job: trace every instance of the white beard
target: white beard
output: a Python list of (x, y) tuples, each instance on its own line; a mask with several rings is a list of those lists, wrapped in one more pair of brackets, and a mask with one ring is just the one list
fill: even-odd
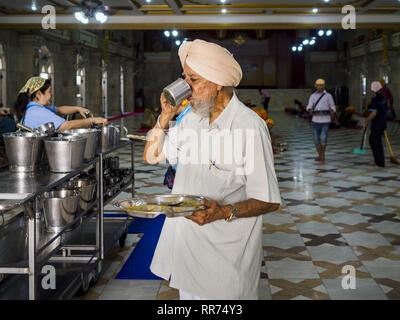
[(209, 118), (212, 111), (215, 105), (216, 100), (216, 96), (215, 98), (211, 97), (212, 98), (205, 100), (207, 101), (197, 101), (195, 98), (194, 100), (191, 104), (191, 105), (193, 112), (203, 118)]

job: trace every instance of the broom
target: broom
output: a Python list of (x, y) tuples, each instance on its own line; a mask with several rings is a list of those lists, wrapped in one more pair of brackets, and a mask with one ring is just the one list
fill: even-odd
[(355, 148), (353, 149), (353, 153), (357, 154), (364, 155), (366, 154), (366, 150), (364, 148), (364, 143), (366, 135), (367, 126), (364, 126), (360, 148)]
[(391, 158), (390, 156), (390, 161), (395, 164), (400, 164), (400, 162), (394, 155), (388, 138), (386, 130), (384, 132), (385, 138), (390, 152)]

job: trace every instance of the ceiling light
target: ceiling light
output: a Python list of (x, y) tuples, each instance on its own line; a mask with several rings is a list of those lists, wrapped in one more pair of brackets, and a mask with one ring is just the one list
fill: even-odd
[(315, 7), (312, 11), (313, 13), (317, 13), (318, 11), (317, 7), (316, 9)]
[(108, 18), (103, 12), (99, 11), (95, 13), (95, 18), (98, 22), (103, 23), (105, 23), (106, 22)]
[(170, 37), (170, 32), (168, 31), (164, 31), (164, 35), (167, 37)]
[(306, 40), (303, 40), (302, 44), (303, 42), (303, 45), (308, 45), (309, 44), (309, 40), (308, 39), (304, 39)]
[(303, 50), (303, 47), (301, 46), (300, 45), (297, 49), (299, 52)]
[(174, 30), (172, 32), (173, 37), (179, 36), (178, 35), (178, 31)]
[(176, 40), (175, 43), (177, 46), (181, 45), (181, 41), (180, 40)]
[(331, 0), (324, 0), (325, 3), (327, 3)]
[(313, 38), (309, 43), (309, 45), (314, 45), (316, 42)]
[(31, 11), (36, 11), (37, 9), (35, 2), (33, 2), (32, 5), (31, 9), (33, 10)]
[(146, 0), (147, 3), (150, 3), (152, 1), (150, 0)]
[[(221, 3), (225, 3), (227, 1), (225, 0), (220, 0)], [(399, 1), (400, 1), (400, 0), (399, 0)]]
[(221, 10), (222, 13), (226, 13), (227, 11), (228, 10), (224, 8), (222, 9)]
[(293, 46), (292, 49), (293, 52), (297, 51), (297, 47), (295, 46)]
[(79, 11), (74, 13), (74, 17), (80, 22), (84, 24), (87, 24), (89, 21), (88, 17), (86, 15), (83, 11)]
[(318, 34), (321, 38), (324, 34), (324, 30), (319, 30), (318, 33)]
[(332, 34), (332, 30), (328, 30), (327, 32), (326, 30), (326, 35), (329, 36), (333, 35)]

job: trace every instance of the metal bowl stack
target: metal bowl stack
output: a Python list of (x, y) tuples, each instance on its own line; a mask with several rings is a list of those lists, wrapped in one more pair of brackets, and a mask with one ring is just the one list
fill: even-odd
[(96, 197), (96, 189), (97, 183), (95, 179), (89, 178), (76, 178), (78, 179), (73, 179), (63, 184), (62, 187), (68, 189), (74, 190), (78, 190), (80, 197), (79, 206), (84, 212), (92, 204)]

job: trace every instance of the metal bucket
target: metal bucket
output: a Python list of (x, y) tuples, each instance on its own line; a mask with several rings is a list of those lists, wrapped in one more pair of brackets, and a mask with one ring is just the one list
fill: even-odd
[(95, 180), (90, 178), (88, 179), (83, 178), (79, 179), (73, 179), (63, 184), (63, 187), (67, 189), (72, 189), (77, 190), (79, 191), (80, 199), (79, 204), (80, 208), (84, 211), (85, 210), (92, 204), (96, 197), (96, 188), (97, 184)]
[(180, 78), (175, 81), (163, 89), (163, 92), (166, 99), (168, 103), (174, 106), (180, 105), (185, 99), (189, 98), (192, 94), (192, 93), (191, 89), (189, 85), (184, 79)]
[(34, 133), (24, 132), (20, 132), (16, 132), (8, 133), (3, 134), (3, 135), (7, 157), (8, 157), (9, 167), (11, 171), (24, 172), (32, 172), (39, 166), (42, 159), (43, 153), (43, 141), (46, 135), (41, 135)]
[(90, 161), (94, 158), (96, 154), (98, 149), (98, 145), (100, 141), (99, 138), (100, 133), (101, 129), (72, 129), (74, 130), (69, 130), (61, 131), (60, 134), (64, 136), (83, 136), (87, 138), (87, 140), (84, 155), (84, 160), (86, 161)]
[(59, 232), (74, 220), (78, 206), (80, 196), (78, 190), (71, 190), (63, 189), (54, 191), (46, 192), (42, 195), (40, 200), (43, 211), (45, 221), (47, 230), (51, 232)]
[(117, 127), (113, 125), (107, 125), (109, 126), (104, 126), (101, 128), (102, 142), (101, 148), (101, 152), (104, 152), (111, 148), (115, 145), (119, 143), (120, 136), (119, 135), (120, 133)]
[(70, 172), (78, 168), (82, 165), (84, 156), (87, 138), (83, 136), (60, 136), (62, 137), (45, 138), (44, 141), (45, 148), (51, 172)]

